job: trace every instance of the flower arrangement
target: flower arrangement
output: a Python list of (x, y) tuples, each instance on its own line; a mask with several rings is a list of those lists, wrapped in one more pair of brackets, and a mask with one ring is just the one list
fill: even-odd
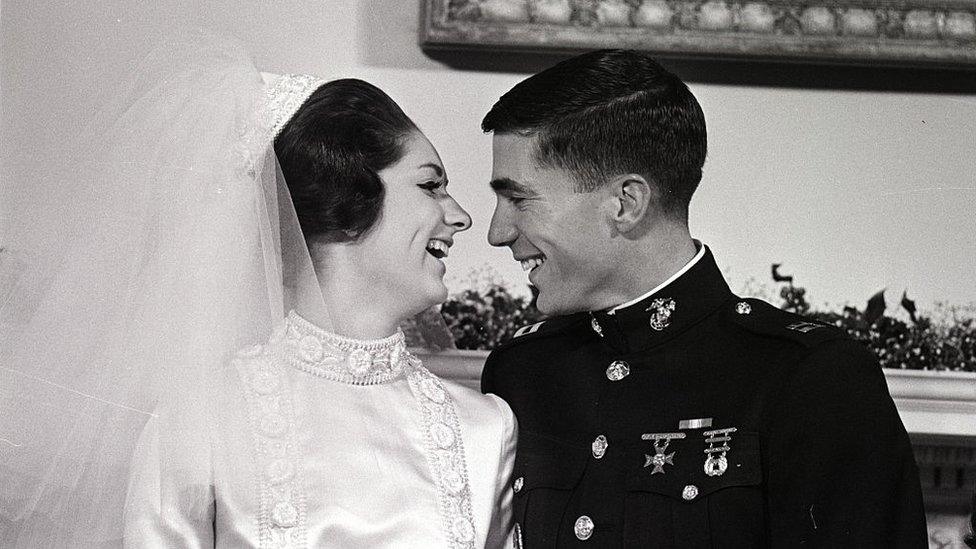
[[(768, 287), (748, 283), (744, 294), (756, 294), (784, 309), (845, 330), (851, 337), (867, 346), (877, 357), (882, 367), (900, 369), (960, 371), (976, 372), (976, 305), (958, 306), (938, 304), (930, 315), (918, 312), (913, 301), (904, 293), (897, 312), (889, 310), (882, 290), (870, 298), (863, 309), (844, 305), (841, 310), (815, 309), (808, 301), (805, 288), (793, 284), (793, 277), (778, 273), (779, 263), (772, 267), (772, 277), (778, 288), (777, 299), (770, 299)], [(458, 349), (489, 350), (510, 339), (518, 328), (545, 318), (533, 305), (534, 299), (517, 296), (500, 283), (493, 282), (478, 289), (468, 289), (448, 300), (440, 310)]]

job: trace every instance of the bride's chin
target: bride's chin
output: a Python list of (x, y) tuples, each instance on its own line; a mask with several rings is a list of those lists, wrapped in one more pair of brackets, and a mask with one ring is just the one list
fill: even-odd
[(448, 290), (446, 286), (443, 282), (443, 277), (440, 277), (435, 283), (428, 287), (427, 298), (427, 303), (423, 310), (425, 310), (431, 307), (442, 304), (448, 298)]
[(404, 301), (412, 305), (408, 308), (409, 316), (413, 316), (433, 307), (444, 303), (448, 296), (448, 289), (441, 278), (434, 279), (429, 277), (421, 283), (413, 286), (409, 294), (404, 296)]
[(436, 294), (431, 297), (432, 303), (428, 306), (438, 305), (442, 303), (447, 299), (448, 295), (448, 290), (446, 286), (443, 282), (443, 277), (437, 281), (436, 290), (432, 293)]

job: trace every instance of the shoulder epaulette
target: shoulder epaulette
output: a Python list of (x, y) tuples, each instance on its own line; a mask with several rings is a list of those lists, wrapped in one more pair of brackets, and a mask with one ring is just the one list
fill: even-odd
[(533, 333), (539, 330), (546, 321), (541, 321), (533, 324), (523, 326), (516, 331), (513, 335), (513, 338), (516, 338)]
[(499, 347), (507, 347), (529, 341), (558, 334), (581, 321), (585, 314), (575, 314), (564, 316), (556, 317), (520, 327), (513, 335), (511, 339), (502, 343)]
[(754, 298), (742, 298), (730, 303), (727, 313), (733, 322), (754, 333), (791, 340), (808, 347), (813, 347), (827, 341), (849, 337), (845, 332), (833, 326), (780, 309), (762, 300)]

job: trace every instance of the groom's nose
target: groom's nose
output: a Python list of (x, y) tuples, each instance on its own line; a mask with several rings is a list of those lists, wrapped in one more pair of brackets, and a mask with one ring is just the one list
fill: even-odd
[(517, 232), (514, 225), (511, 213), (511, 207), (507, 205), (507, 201), (500, 197), (496, 197), (496, 205), (491, 220), (488, 232), (488, 241), (490, 245), (498, 247), (508, 246), (512, 244), (517, 237)]

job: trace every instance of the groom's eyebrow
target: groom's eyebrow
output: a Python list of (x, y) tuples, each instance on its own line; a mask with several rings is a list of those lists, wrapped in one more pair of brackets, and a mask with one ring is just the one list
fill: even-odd
[(490, 185), (494, 192), (501, 194), (513, 194), (530, 195), (534, 194), (531, 189), (520, 183), (512, 179), (503, 177), (491, 180)]

